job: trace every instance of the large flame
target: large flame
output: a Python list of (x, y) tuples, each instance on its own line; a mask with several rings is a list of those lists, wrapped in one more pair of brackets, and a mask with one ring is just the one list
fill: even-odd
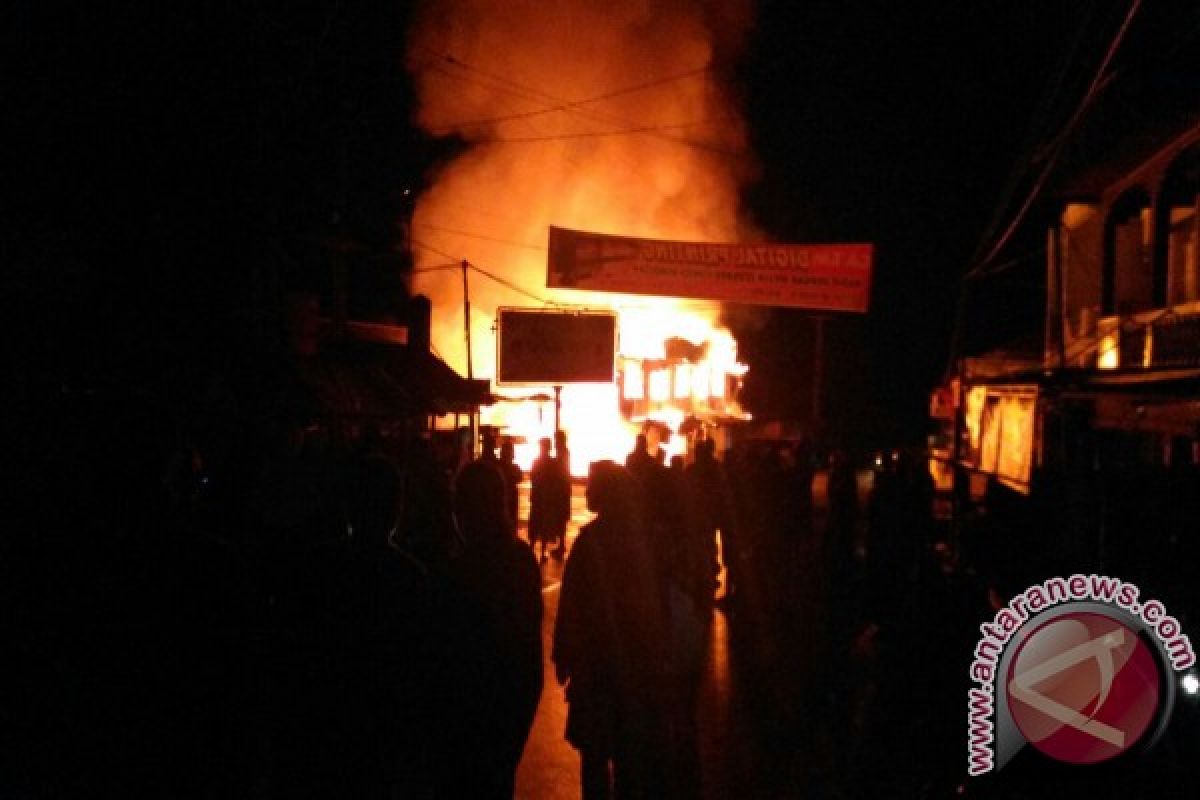
[[(662, 359), (665, 339), (676, 336), (708, 347), (705, 370), (740, 374), (734, 339), (719, 323), (720, 307), (703, 302), (545, 289), (548, 225), (635, 236), (702, 241), (733, 241), (750, 233), (738, 217), (738, 187), (750, 172), (744, 123), (720, 75), (739, 46), (750, 20), (747, 3), (649, 3), (627, 0), (557, 2), (466, 0), (435, 0), (427, 4), (411, 31), (407, 61), (419, 96), (418, 123), (432, 133), (462, 137), (470, 146), (436, 174), (432, 187), (418, 199), (411, 232), (417, 267), (413, 289), (431, 296), (434, 305), (433, 346), (446, 361), (466, 373), (461, 272), (437, 267), (469, 261), (473, 375), (495, 377), (495, 313), (498, 306), (558, 304), (618, 310), (621, 354), (633, 358)], [(620, 413), (617, 386), (567, 386), (562, 396), (562, 423), (569, 435), (573, 472), (580, 475), (595, 458), (622, 458), (632, 446), (636, 430)], [(503, 403), (485, 411), (484, 421), (526, 437), (517, 457), (528, 466), (539, 438), (553, 431), (552, 402)]]

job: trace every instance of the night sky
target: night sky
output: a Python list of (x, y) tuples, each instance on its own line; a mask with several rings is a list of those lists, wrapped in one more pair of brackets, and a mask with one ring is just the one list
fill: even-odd
[[(288, 243), (321, 236), (333, 226), (373, 248), (395, 245), (407, 187), (419, 190), (431, 168), (455, 151), (456, 143), (431, 141), (410, 127), (412, 95), (403, 67), (407, 4), (174, 3), (53, 5), (20, 1), (7, 9), (6, 50), (16, 56), (9, 113), (21, 140), (8, 154), (14, 201), (7, 219), (16, 235), (7, 270), (24, 376), (177, 376), (183, 383), (237, 348), (252, 300), (247, 276)], [(848, 2), (762, 2), (744, 55), (731, 77), (742, 94), (761, 173), (743, 200), (764, 231), (781, 242), (872, 241), (878, 249), (870, 315), (830, 321), (827, 412), (833, 431), (870, 443), (915, 439), (924, 433), (927, 393), (946, 367), (960, 280), (1003, 199), (1006, 179), (1072, 110), (1126, 11), (1126, 5), (1073, 2), (876, 3)], [(808, 406), (811, 322), (803, 311), (781, 311), (733, 322), (752, 372), (747, 399), (760, 416), (805, 417)], [(1042, 262), (1035, 256), (972, 290), (966, 346), (975, 351), (1041, 332)], [(1131, 53), (1153, 49), (1156, 18), (1148, 11), (1130, 43)]]

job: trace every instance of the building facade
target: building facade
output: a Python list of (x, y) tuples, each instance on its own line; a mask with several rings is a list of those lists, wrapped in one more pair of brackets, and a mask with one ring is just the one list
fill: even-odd
[(934, 415), (942, 418), (943, 468), (955, 471), (956, 516), (963, 546), (1006, 555), (1014, 582), (1053, 570), (1106, 569), (1135, 579), (1184, 584), (1183, 564), (1195, 564), (1200, 517), (1200, 333), (1200, 112), (1168, 114), (1147, 126), (1134, 125), (1075, 154), (1047, 188), (1035, 212), (1022, 224), (1042, 228), (1045, 239), (1045, 309), (1042, 354), (1009, 362), (987, 357), (961, 358), (953, 380), (934, 395)]

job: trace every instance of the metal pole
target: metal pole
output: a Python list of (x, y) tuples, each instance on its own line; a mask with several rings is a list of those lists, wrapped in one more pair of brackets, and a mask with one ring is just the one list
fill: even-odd
[[(473, 380), (473, 364), (468, 275), (469, 263), (464, 258), (461, 262), (463, 290), (464, 333), (466, 352), (466, 368), (468, 380)], [(473, 408), (469, 415), (470, 453), (473, 460), (477, 453), (478, 441), (478, 408)]]
[(814, 347), (813, 378), (811, 398), (811, 424), (814, 434), (819, 434), (823, 428), (822, 397), (824, 362), (824, 325), (826, 318), (822, 316), (814, 316)]

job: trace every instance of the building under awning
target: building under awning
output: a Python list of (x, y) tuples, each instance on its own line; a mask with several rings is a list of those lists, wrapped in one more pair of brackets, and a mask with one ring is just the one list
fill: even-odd
[(404, 345), (394, 345), (343, 338), (323, 345), (316, 354), (296, 359), (298, 374), (318, 400), (322, 409), (341, 417), (393, 418), (454, 413), (470, 413), (492, 402), (488, 381), (464, 379), (433, 354)]
[(293, 352), (289, 360), (289, 380), (282, 382), (290, 387), (289, 405), (307, 408), (309, 422), (325, 428), (335, 439), (354, 439), (370, 428), (396, 436), (412, 435), (428, 429), (433, 418), (447, 414), (472, 414), (493, 402), (489, 381), (464, 379), (430, 351), (407, 341), (406, 329), (401, 326), (354, 322), (337, 325), (324, 321), (308, 347)]
[(1034, 469), (1039, 465), (1042, 430), (1046, 415), (1068, 406), (1085, 411), (1089, 426), (1098, 430), (1190, 438), (1200, 437), (1200, 367), (1112, 370), (1078, 369), (1029, 370), (1015, 373), (963, 379), (954, 406), (961, 404), (956, 463), (977, 473), (989, 475), (1018, 491), (1028, 491)]
[(991, 475), (1006, 485), (1023, 492), (1028, 492), (1034, 463), (1038, 421), (1037, 412), (1039, 389), (1037, 385), (1021, 384), (973, 385), (966, 391), (963, 418), (963, 435), (958, 454), (960, 463), (980, 473)]

